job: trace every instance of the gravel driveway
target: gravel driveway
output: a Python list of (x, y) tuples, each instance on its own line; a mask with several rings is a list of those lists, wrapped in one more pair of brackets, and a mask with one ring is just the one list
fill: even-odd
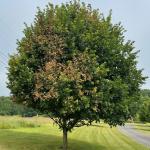
[(143, 144), (148, 147), (150, 148), (150, 136), (149, 135), (145, 135), (139, 132), (134, 129), (134, 126), (130, 125), (124, 125), (126, 126), (122, 126), (118, 127), (120, 131), (124, 134), (125, 134), (131, 137), (139, 143)]

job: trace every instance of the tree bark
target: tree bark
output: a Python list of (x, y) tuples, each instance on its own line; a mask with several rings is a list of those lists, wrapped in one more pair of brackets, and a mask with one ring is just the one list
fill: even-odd
[(67, 129), (65, 127), (63, 130), (63, 150), (68, 150), (68, 146), (67, 133)]

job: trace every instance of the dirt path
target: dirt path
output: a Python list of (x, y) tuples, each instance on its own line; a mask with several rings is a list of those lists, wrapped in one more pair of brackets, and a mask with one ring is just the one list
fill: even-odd
[(146, 146), (150, 148), (150, 136), (146, 135), (143, 134), (137, 131), (132, 127), (134, 126), (128, 125), (124, 125), (126, 126), (119, 127), (119, 130), (123, 133), (131, 137), (138, 142), (145, 145)]

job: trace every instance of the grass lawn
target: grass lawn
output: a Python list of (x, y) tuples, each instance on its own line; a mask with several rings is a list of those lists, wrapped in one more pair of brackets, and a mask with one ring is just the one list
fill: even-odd
[[(6, 117), (6, 120), (11, 121), (11, 118), (14, 122), (20, 119), (21, 120), (27, 122), (35, 122), (39, 125), (37, 126), (17, 126), (17, 128), (10, 127), (9, 129), (7, 128), (0, 129), (0, 150), (59, 150), (61, 149), (62, 141), (62, 133), (55, 124), (54, 126), (52, 122), (49, 123), (49, 120), (45, 118), (32, 118), (24, 119), (17, 117)], [(100, 124), (102, 125), (97, 125), (89, 127), (84, 126), (80, 128), (76, 128), (73, 132), (69, 134), (69, 150), (148, 150), (148, 149), (132, 140), (119, 132), (117, 128), (110, 128), (106, 125), (104, 124)], [(5, 122), (6, 124), (4, 116), (2, 119), (0, 116), (0, 124), (4, 124)]]
[(150, 123), (144, 123), (146, 124), (139, 123), (141, 124), (134, 124), (134, 128), (138, 131), (148, 135), (150, 135)]

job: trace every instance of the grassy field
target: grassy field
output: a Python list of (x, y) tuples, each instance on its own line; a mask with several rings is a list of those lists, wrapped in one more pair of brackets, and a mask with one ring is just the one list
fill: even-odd
[(148, 135), (150, 135), (150, 123), (146, 123), (144, 124), (134, 124), (134, 128), (138, 131)]
[(16, 116), (12, 117), (6, 116), (0, 116), (0, 129), (10, 129), (25, 128), (32, 128), (39, 127), (41, 123), (40, 124), (40, 119), (37, 120), (36, 117), (30, 118), (24, 118)]
[[(23, 122), (34, 124), (33, 126), (22, 126), (21, 124), (14, 128), (10, 126), (10, 128), (1, 128), (3, 126), (0, 126), (0, 146), (0, 150), (59, 150), (61, 149), (62, 141), (62, 134), (56, 125), (52, 125), (54, 124), (46, 118), (39, 117), (29, 118), (23, 119), (19, 117), (0, 117), (0, 123), (1, 125), (3, 121), (3, 125), (9, 123), (13, 120), (14, 124), (21, 120)], [(100, 124), (102, 125), (97, 125), (89, 127), (83, 127), (75, 129), (70, 135), (69, 133), (69, 150), (148, 150), (148, 149), (138, 144), (129, 138), (119, 132), (117, 128), (110, 128), (106, 125), (104, 124)]]

